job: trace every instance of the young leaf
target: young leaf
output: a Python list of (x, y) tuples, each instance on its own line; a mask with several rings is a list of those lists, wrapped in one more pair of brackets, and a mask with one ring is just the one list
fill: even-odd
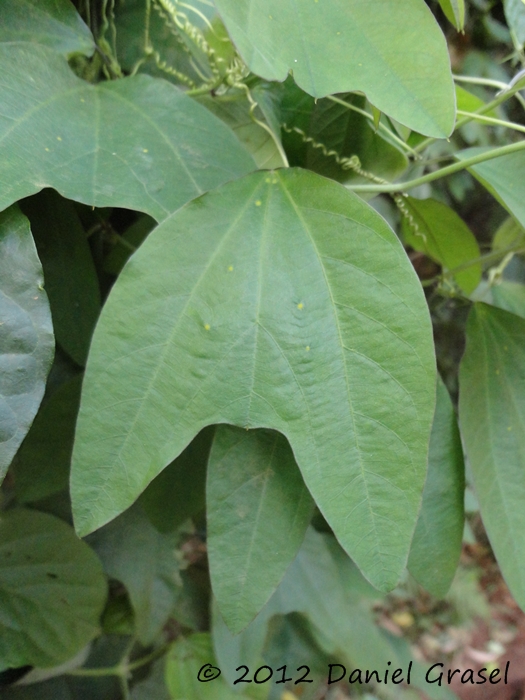
[(74, 656), (97, 634), (99, 621), (106, 598), (107, 587), (100, 563), (91, 549), (76, 537), (71, 527), (55, 517), (35, 511), (17, 509), (0, 514), (0, 599), (2, 603), (2, 618), (0, 622), (0, 658), (13, 668), (27, 664), (42, 667), (55, 666)]
[(15, 479), (17, 501), (26, 503), (42, 499), (68, 488), (70, 467), (76, 421), (80, 399), (82, 377), (78, 376), (65, 383), (46, 401), (36, 417), (13, 462), (12, 468)]
[(462, 31), (464, 27), (465, 17), (465, 0), (439, 0), (440, 5), (448, 20), (455, 26), (458, 31)]
[(461, 431), (473, 476), (482, 516), (490, 541), (506, 582), (519, 605), (525, 608), (525, 511), (521, 504), (525, 489), (525, 445), (523, 433), (525, 418), (525, 372), (523, 358), (523, 349), (525, 345), (525, 320), (507, 312), (481, 303), (475, 303), (468, 319), (466, 350), (460, 366), (460, 394), (459, 411)]
[(47, 375), (53, 358), (54, 346), (51, 318), (47, 297), (44, 291), (42, 269), (36, 251), (27, 219), (14, 207), (0, 214), (0, 483), (13, 457), (30, 427), (43, 397)]
[(219, 426), (216, 431), (208, 465), (207, 496), (208, 550), (212, 587), (223, 617), (233, 633), (239, 632), (256, 616), (272, 594), (301, 545), (313, 511), (313, 502), (305, 486), (289, 445), (283, 436), (273, 431), (248, 431), (228, 426)]
[[(480, 181), (517, 220), (525, 228), (525, 199), (523, 195), (523, 183), (525, 179), (525, 152), (518, 152), (512, 154), (492, 159), (469, 168), (470, 172)], [(455, 155), (462, 160), (479, 154), (490, 149), (482, 148), (470, 148)]]
[(428, 309), (416, 276), (397, 238), (377, 213), (342, 186), (306, 171), (288, 169), (271, 173), (254, 173), (194, 200), (150, 234), (119, 276), (97, 326), (88, 364), (73, 456), (72, 493), (76, 526), (82, 534), (95, 529), (122, 512), (204, 426), (219, 423), (275, 429), (287, 436), (308, 488), (343, 545), (374, 584), (384, 590), (394, 586), (405, 565), (422, 492), (435, 396), (435, 365)]
[(413, 540), (407, 567), (417, 581), (433, 595), (437, 597), (444, 597), (452, 583), (460, 556), (464, 524), (464, 467), (462, 447), (455, 413), (447, 390), (441, 379), (438, 379), (436, 409), (430, 442), (428, 470), (421, 509)]
[(85, 233), (73, 204), (62, 198), (53, 190), (47, 190), (25, 201), (21, 206), (31, 222), (31, 228), (43, 268), (51, 309), (56, 340), (75, 362), (81, 366), (85, 364), (92, 333), (100, 311), (100, 293), (97, 275)]
[[(403, 200), (412, 217), (410, 222), (407, 217), (403, 218), (402, 229), (404, 241), (414, 249), (422, 252), (443, 266), (447, 270), (452, 270), (479, 258), (481, 253), (477, 241), (468, 227), (458, 215), (450, 208), (444, 204), (432, 199), (419, 200), (408, 196)], [(477, 263), (457, 273), (453, 276), (458, 284), (467, 295), (476, 288), (481, 279), (481, 265)]]
[(153, 480), (142, 494), (140, 500), (146, 514), (155, 527), (161, 532), (171, 532), (181, 525), (189, 518), (199, 514), (205, 510), (205, 489), (207, 464), (214, 433), (214, 427), (207, 427), (194, 439), (176, 459)]
[(334, 0), (329, 3), (297, 3), (293, 0), (271, 0), (261, 3), (257, 0), (214, 0), (230, 35), (241, 55), (252, 71), (265, 79), (283, 81), (291, 70), (297, 85), (316, 98), (335, 93), (362, 91), (377, 108), (414, 130), (429, 136), (447, 137), (453, 129), (455, 114), (454, 90), (445, 40), (428, 7), (420, 0), (367, 0)]
[(79, 53), (89, 56), (95, 51), (95, 43), (89, 30), (69, 0), (2, 0), (0, 7), (0, 42), (28, 42), (42, 44), (67, 57)]
[[(45, 47), (0, 44), (0, 63), (3, 67), (0, 82), (0, 100), (5, 113), (0, 119), (0, 140), (4, 156), (0, 159), (0, 209), (21, 198), (50, 186), (68, 198), (95, 206), (118, 206), (142, 211), (159, 220), (199, 194), (254, 169), (255, 165), (228, 127), (189, 97), (167, 82), (143, 75), (91, 85), (77, 78), (70, 70), (65, 60)], [(5, 157), (10, 152), (18, 157)]]
[(89, 539), (89, 543), (98, 554), (104, 565), (104, 569), (108, 576), (119, 581), (125, 585), (135, 614), (136, 632), (139, 640), (145, 645), (150, 644), (160, 632), (173, 610), (181, 585), (179, 574), (179, 563), (175, 555), (176, 540), (169, 536), (161, 534), (152, 526), (139, 507), (135, 506), (106, 527), (95, 533)]

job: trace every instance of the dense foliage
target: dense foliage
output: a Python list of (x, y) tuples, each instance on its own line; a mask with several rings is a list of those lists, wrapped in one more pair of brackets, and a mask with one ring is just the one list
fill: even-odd
[[(518, 604), (525, 609), (525, 144), (525, 5), (522, 0), (439, 0), (187, 0), (1, 0), (0, 19), (0, 481), (0, 684), (26, 679), (4, 691), (7, 700), (274, 698), (320, 697), (328, 662), (364, 669), (409, 664), (410, 646), (376, 626), (373, 604), (398, 585), (418, 585), (439, 599), (446, 595), (456, 574), (465, 527), (464, 492), (479, 511), (503, 575)], [(413, 685), (438, 698), (452, 697), (448, 689), (426, 685), (421, 665), (414, 663)], [(220, 679), (200, 684), (199, 669), (209, 663), (223, 670)], [(386, 686), (372, 682), (352, 690), (384, 696)], [(243, 665), (253, 683), (233, 685)]]

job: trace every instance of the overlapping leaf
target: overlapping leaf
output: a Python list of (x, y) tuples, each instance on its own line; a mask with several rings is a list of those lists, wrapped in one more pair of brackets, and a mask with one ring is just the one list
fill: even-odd
[(199, 194), (254, 169), (253, 161), (228, 128), (206, 110), (169, 83), (143, 75), (92, 85), (83, 82), (71, 72), (65, 60), (45, 47), (10, 44), (0, 46), (0, 102), (3, 106), (0, 120), (0, 209), (21, 198), (51, 186), (67, 198), (97, 206), (119, 206), (142, 211), (159, 220)]
[(509, 588), (519, 604), (525, 608), (525, 511), (522, 504), (525, 494), (525, 445), (523, 428), (525, 421), (525, 364), (523, 360), (523, 349), (525, 345), (525, 320), (507, 312), (478, 302), (472, 309), (467, 326), (467, 344), (460, 370), (460, 425), (480, 505), (482, 518), (497, 559)]
[(419, 0), (333, 0), (329, 3), (318, 2), (298, 3), (293, 0), (215, 0), (215, 4), (240, 54), (253, 72), (268, 80), (284, 81), (290, 70), (300, 87), (316, 98), (339, 92), (363, 91), (377, 108), (418, 132), (443, 138), (451, 133), (454, 123), (454, 92), (448, 55), (443, 35), (425, 3)]
[(54, 351), (54, 343), (50, 311), (43, 285), (43, 275), (27, 219), (14, 207), (0, 214), (0, 481), (2, 480), (13, 457), (30, 427), (44, 394), (46, 379)]
[(27, 42), (43, 44), (64, 55), (69, 56), (76, 53), (91, 55), (96, 47), (91, 33), (69, 0), (2, 0), (0, 7), (0, 42)]
[(32, 232), (43, 268), (46, 282), (46, 289), (50, 303), (56, 340), (77, 364), (84, 366), (92, 333), (100, 311), (101, 303), (98, 278), (85, 233), (73, 204), (60, 197), (52, 189), (39, 194), (23, 203), (23, 211), (30, 219)]
[(271, 596), (300, 547), (312, 514), (313, 504), (286, 439), (278, 433), (267, 431), (246, 431), (228, 426), (219, 426), (216, 431), (208, 465), (207, 490), (207, 541), (212, 587), (223, 616), (233, 633), (238, 632), (252, 620)]
[(55, 666), (74, 656), (96, 635), (99, 625), (99, 618), (106, 599), (106, 583), (100, 562), (90, 548), (76, 537), (71, 527), (54, 517), (35, 511), (20, 509), (0, 514), (0, 600), (2, 615), (0, 622), (0, 658), (13, 668), (28, 664), (42, 667)]
[(440, 378), (437, 387), (437, 398), (436, 409), (430, 442), (428, 470), (421, 510), (415, 532), (408, 564), (409, 571), (421, 585), (437, 597), (442, 597), (447, 593), (455, 574), (460, 555), (464, 525), (464, 467), (462, 447), (455, 413), (448, 392)]
[(253, 174), (194, 200), (153, 232), (121, 273), (97, 326), (88, 363), (74, 453), (72, 493), (77, 531), (88, 533), (122, 512), (160, 471), (177, 456), (199, 430), (212, 423), (228, 423), (247, 428), (268, 427), (287, 436), (309, 490), (342, 543), (373, 583), (382, 589), (394, 586), (404, 566), (421, 499), (435, 395), (435, 367), (428, 311), (417, 278), (397, 238), (377, 213), (341, 186), (307, 171), (288, 170)]

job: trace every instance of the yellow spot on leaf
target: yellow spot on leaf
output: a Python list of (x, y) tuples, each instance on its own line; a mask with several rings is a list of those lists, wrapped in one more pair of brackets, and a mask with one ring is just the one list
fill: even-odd
[(50, 152), (50, 149), (46, 147), (45, 150), (46, 152)]
[(301, 310), (304, 308), (304, 304), (303, 303), (299, 303), (298, 305), (297, 303), (297, 307), (300, 311)]
[(504, 350), (507, 351), (508, 351), (508, 346), (504, 346)]
[(500, 370), (498, 369), (496, 369), (496, 375), (499, 375), (500, 374)]
[(513, 430), (512, 429), (512, 426), (508, 426), (507, 429), (509, 431)]
[(257, 200), (255, 203), (256, 206), (261, 206), (262, 203), (261, 200)]
[(310, 346), (306, 346), (306, 348), (305, 348), (308, 353), (310, 350)]
[(143, 153), (148, 153), (148, 149), (143, 149)]
[(297, 700), (297, 696), (292, 693), (288, 691), (284, 691), (281, 696), (281, 700)]
[(59, 136), (57, 136), (57, 140), (60, 141), (62, 141), (62, 138)]
[(233, 267), (231, 264), (228, 268), (228, 271), (231, 272), (232, 272), (234, 268)]
[(210, 330), (210, 326), (209, 324), (205, 324), (205, 326), (204, 327), (206, 331), (209, 331)]

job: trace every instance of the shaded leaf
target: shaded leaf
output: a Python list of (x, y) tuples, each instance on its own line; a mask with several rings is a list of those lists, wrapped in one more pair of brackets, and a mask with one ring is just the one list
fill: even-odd
[(139, 507), (135, 506), (124, 513), (117, 519), (90, 537), (89, 542), (101, 559), (108, 576), (119, 581), (125, 585), (135, 614), (136, 632), (139, 639), (145, 645), (151, 643), (163, 626), (173, 610), (181, 585), (179, 574), (179, 562), (175, 552), (176, 540), (172, 537), (160, 534), (151, 524)]
[[(525, 199), (523, 195), (523, 183), (525, 179), (525, 150), (516, 153), (492, 159), (469, 168), (470, 172), (486, 187), (521, 225), (525, 227)], [(465, 159), (490, 150), (486, 148), (471, 148), (455, 154), (458, 159)]]
[(63, 384), (42, 407), (36, 417), (13, 462), (12, 467), (15, 479), (17, 500), (22, 503), (26, 503), (42, 499), (66, 489), (69, 483), (69, 476), (76, 420), (79, 406), (82, 377), (79, 376)]
[(73, 459), (72, 492), (77, 531), (87, 533), (121, 513), (204, 426), (216, 423), (276, 429), (288, 438), (308, 488), (339, 539), (373, 583), (383, 589), (392, 588), (404, 568), (421, 498), (435, 397), (435, 364), (428, 310), (416, 276), (397, 238), (378, 214), (342, 186), (306, 171), (288, 169), (274, 173), (256, 173), (194, 200), (152, 233), (119, 276), (97, 326), (85, 380)]
[(206, 503), (205, 492), (207, 463), (214, 433), (214, 427), (208, 427), (203, 430), (166, 469), (161, 472), (149, 485), (140, 497), (140, 501), (149, 519), (160, 532), (171, 532), (181, 525), (189, 518), (195, 516), (204, 511)]
[(54, 343), (50, 311), (43, 285), (43, 275), (27, 219), (14, 207), (0, 214), (0, 482), (3, 478), (13, 457), (30, 427), (44, 394), (46, 378), (54, 355)]
[(519, 316), (525, 319), (525, 285), (507, 280), (504, 280), (499, 284), (492, 287), (492, 299), (494, 305)]
[(219, 426), (216, 431), (208, 465), (207, 489), (207, 541), (212, 587), (223, 617), (234, 634), (238, 632), (254, 618), (271, 596), (300, 547), (313, 512), (313, 502), (305, 486), (289, 445), (283, 436), (273, 431), (248, 431), (228, 426)]
[(56, 340), (75, 362), (82, 367), (85, 363), (92, 334), (101, 306), (98, 278), (85, 233), (73, 204), (62, 198), (53, 190), (46, 190), (25, 201), (22, 206), (24, 213), (28, 216), (39, 256), (43, 267), (47, 293), (49, 298)]
[(117, 276), (120, 272), (131, 255), (142, 243), (150, 232), (156, 225), (156, 221), (147, 215), (141, 215), (125, 232), (117, 241), (114, 248), (110, 251), (104, 261), (104, 271)]
[(41, 667), (55, 666), (74, 656), (98, 633), (100, 616), (106, 599), (106, 581), (99, 561), (91, 549), (76, 537), (71, 527), (51, 516), (35, 511), (16, 509), (0, 515), (0, 598), (2, 613), (0, 624), (0, 657), (13, 667), (29, 664)]
[(422, 505), (411, 548), (408, 564), (409, 571), (420, 584), (433, 595), (440, 598), (446, 594), (453, 580), (460, 557), (464, 524), (464, 491), (465, 483), (463, 453), (456, 417), (448, 392), (441, 379), (438, 379), (436, 410), (431, 434), (427, 478), (423, 495)]
[(508, 217), (497, 230), (494, 236), (492, 244), (493, 250), (505, 250), (521, 242), (525, 245), (525, 228), (516, 222), (513, 217)]
[(56, 52), (68, 56), (79, 53), (89, 56), (95, 51), (95, 43), (89, 30), (69, 0), (2, 0), (0, 7), (0, 42), (28, 42), (41, 44), (50, 47)]
[(291, 69), (297, 85), (316, 98), (340, 92), (362, 91), (377, 108), (418, 132), (437, 137), (446, 137), (452, 132), (454, 121), (454, 91), (446, 45), (442, 34), (428, 7), (420, 0), (405, 0), (402, 4), (395, 0), (334, 0), (330, 3), (297, 3), (293, 0), (269, 0), (262, 4), (255, 0), (215, 0), (215, 4), (237, 49), (251, 70), (265, 79), (284, 81)]
[[(478, 243), (468, 227), (453, 209), (442, 203), (432, 199), (421, 200), (410, 197), (406, 197), (402, 200), (413, 218), (410, 222), (407, 217), (403, 217), (402, 230), (404, 241), (417, 251), (423, 252), (429, 257), (439, 263), (446, 270), (452, 270), (479, 258), (481, 254)], [(457, 272), (453, 277), (467, 295), (476, 288), (481, 279), (481, 264), (477, 263)]]
[(91, 85), (77, 78), (70, 70), (65, 60), (47, 48), (0, 44), (0, 101), (4, 106), (4, 114), (0, 119), (0, 141), (3, 153), (17, 153), (17, 158), (0, 158), (0, 210), (14, 201), (47, 187), (52, 187), (69, 199), (100, 207), (117, 206), (143, 211), (159, 221), (189, 200), (218, 185), (254, 169), (253, 161), (228, 128), (201, 106), (169, 83), (143, 75)]
[(525, 489), (525, 446), (523, 430), (525, 419), (525, 366), (523, 360), (523, 349), (525, 345), (525, 320), (507, 312), (481, 303), (475, 303), (468, 318), (466, 348), (460, 369), (460, 394), (459, 411), (461, 431), (473, 476), (475, 489), (479, 501), (482, 518), (495, 554), (506, 582), (519, 605), (525, 608), (525, 511), (522, 506)]
[(162, 660), (154, 665), (153, 669), (148, 678), (139, 682), (133, 687), (130, 700), (170, 700), (170, 696), (165, 679), (165, 662)]

